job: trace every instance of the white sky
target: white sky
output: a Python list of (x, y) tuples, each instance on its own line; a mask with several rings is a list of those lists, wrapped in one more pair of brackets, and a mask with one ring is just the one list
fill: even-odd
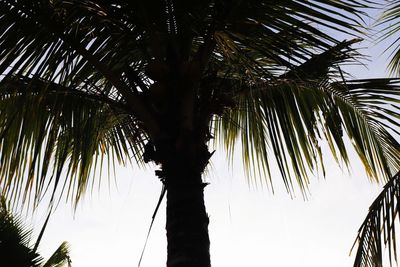
[[(211, 183), (205, 190), (207, 210), (210, 216), (210, 233), (212, 266), (217, 267), (229, 266), (234, 267), (250, 266), (309, 267), (349, 267), (353, 265), (354, 253), (349, 258), (349, 251), (370, 204), (380, 191), (381, 185), (373, 185), (368, 181), (358, 159), (353, 153), (350, 158), (355, 160), (350, 174), (341, 171), (330, 159), (326, 163), (327, 172), (326, 179), (313, 177), (311, 180), (309, 200), (304, 201), (299, 192), (297, 197), (292, 200), (283, 190), (280, 176), (277, 172), (273, 178), (278, 189), (276, 194), (272, 195), (267, 188), (249, 188), (237, 158), (233, 168), (228, 168), (223, 151), (220, 151), (213, 156), (213, 168), (206, 180)], [(40, 252), (47, 258), (64, 239), (71, 244), (73, 267), (137, 266), (155, 205), (158, 199), (161, 184), (153, 174), (153, 170), (144, 171), (128, 168), (118, 168), (117, 173), (118, 190), (112, 185), (110, 191), (105, 185), (101, 191), (87, 196), (74, 214), (70, 204), (60, 206), (51, 219), (40, 247)], [(166, 266), (165, 205), (164, 201), (156, 218), (141, 267)], [(359, 77), (380, 76), (384, 75), (387, 56), (380, 56), (381, 48), (375, 47), (364, 53), (371, 55), (374, 63), (369, 71), (359, 67), (350, 69)], [(45, 217), (44, 213), (39, 212), (30, 222), (38, 232)]]
[[(366, 214), (368, 207), (379, 191), (379, 186), (370, 185), (359, 164), (354, 164), (351, 178), (333, 164), (327, 164), (327, 179), (312, 179), (309, 201), (304, 201), (301, 195), (292, 200), (283, 190), (273, 195), (266, 189), (249, 189), (240, 167), (229, 170), (222, 154), (216, 154), (212, 175), (208, 179), (211, 183), (206, 189), (206, 204), (210, 219), (210, 229), (212, 266), (216, 267), (229, 266), (233, 267), (246, 266), (324, 266), (328, 267), (351, 266), (353, 258), (348, 255), (358, 229)], [(47, 258), (64, 239), (71, 243), (73, 267), (136, 266), (144, 243), (151, 216), (156, 203), (161, 185), (150, 171), (146, 172), (122, 168), (117, 171), (119, 188), (118, 193), (114, 186), (109, 195), (107, 187), (99, 193), (87, 198), (79, 207), (74, 220), (71, 205), (62, 206), (57, 210), (50, 222), (41, 245), (41, 251)], [(164, 230), (165, 218), (165, 204), (160, 210), (155, 222), (141, 267), (165, 266), (166, 258), (166, 239)], [(278, 188), (281, 183), (278, 173), (275, 180)]]

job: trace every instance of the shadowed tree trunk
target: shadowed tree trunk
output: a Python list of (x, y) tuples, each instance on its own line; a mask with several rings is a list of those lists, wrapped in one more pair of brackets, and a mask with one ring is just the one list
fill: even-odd
[(188, 135), (183, 142), (187, 144), (180, 146), (182, 142), (163, 142), (157, 146), (154, 154), (160, 161), (162, 166), (162, 170), (157, 172), (157, 174), (165, 184), (167, 192), (167, 220), (166, 225), (168, 244), (168, 250), (167, 267), (183, 267), (187, 266), (196, 267), (210, 267), (210, 263), (208, 226), (209, 220), (205, 208), (203, 190), (206, 184), (202, 180), (202, 174), (207, 163), (211, 155), (208, 151), (207, 146), (196, 140), (196, 135)]
[(193, 180), (193, 183), (179, 184), (168, 184), (167, 189), (167, 221), (166, 225), (168, 244), (168, 252), (167, 267), (184, 267), (188, 266), (197, 267), (209, 267), (210, 263), (208, 226), (209, 220), (205, 210), (203, 190), (204, 186), (201, 182), (200, 175), (192, 177), (186, 180)]
[[(202, 180), (202, 174), (212, 154), (208, 151), (207, 143), (209, 139), (209, 125), (212, 113), (205, 111), (196, 98), (196, 92), (198, 88), (198, 75), (189, 75), (192, 71), (189, 66), (199, 66), (200, 62), (188, 62), (174, 55), (173, 51), (168, 51), (167, 61), (163, 63), (155, 63), (154, 66), (148, 68), (148, 72), (155, 72), (157, 65), (169, 70), (170, 76), (166, 79), (153, 75), (156, 81), (151, 89), (150, 94), (157, 95), (153, 104), (156, 112), (160, 127), (160, 131), (146, 146), (144, 158), (159, 164), (160, 168), (156, 173), (165, 185), (167, 192), (167, 220), (166, 225), (168, 245), (167, 267), (207, 267), (211, 266), (210, 262), (208, 226), (209, 220), (205, 208), (203, 190), (206, 184)], [(196, 68), (196, 72), (202, 72)]]

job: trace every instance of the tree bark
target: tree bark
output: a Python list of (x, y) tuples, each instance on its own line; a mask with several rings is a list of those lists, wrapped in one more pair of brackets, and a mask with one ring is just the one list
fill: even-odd
[(185, 181), (185, 183), (167, 183), (167, 220), (166, 225), (168, 245), (167, 267), (210, 267), (210, 257), (209, 248), (210, 244), (208, 230), (209, 219), (205, 209), (203, 190), (205, 186), (201, 179), (201, 173), (192, 177), (178, 177), (186, 179), (172, 179), (176, 181)]

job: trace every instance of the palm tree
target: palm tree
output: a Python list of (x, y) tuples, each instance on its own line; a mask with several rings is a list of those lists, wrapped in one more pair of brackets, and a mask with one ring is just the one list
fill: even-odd
[(30, 241), (31, 231), (26, 228), (19, 217), (12, 214), (8, 208), (4, 198), (0, 198), (0, 255), (2, 266), (25, 267), (59, 267), (66, 266), (71, 267), (71, 261), (69, 255), (69, 247), (67, 242), (63, 242), (53, 254), (46, 262), (43, 262), (43, 258), (35, 251), (37, 250), (29, 245)]
[(161, 168), (155, 172), (164, 185), (167, 196), (167, 223), (168, 253), (167, 266), (210, 266), (209, 250), (208, 219), (204, 204), (202, 175), (212, 155), (208, 146), (211, 139), (220, 140), (230, 155), (239, 139), (242, 146), (243, 158), (251, 177), (258, 175), (273, 185), (269, 165), (276, 161), (288, 192), (294, 190), (296, 182), (302, 191), (307, 188), (309, 171), (324, 167), (319, 142), (326, 139), (336, 160), (347, 165), (349, 161), (343, 135), (348, 136), (371, 178), (385, 180), (400, 167), (399, 144), (392, 135), (400, 125), (396, 121), (398, 113), (391, 110), (390, 105), (397, 104), (399, 84), (397, 79), (347, 80), (339, 65), (358, 59), (358, 53), (351, 47), (358, 39), (344, 41), (333, 38), (331, 33), (340, 31), (354, 37), (361, 34), (361, 23), (370, 2), (362, 0), (333, 1), (329, 0), (233, 1), (164, 1), (14, 0), (2, 1), (0, 5), (0, 127), (0, 186), (10, 199), (34, 200), (35, 206), (47, 191), (53, 201), (64, 194), (76, 204), (88, 187), (93, 187), (105, 162), (111, 169), (114, 162), (142, 164), (152, 162)]

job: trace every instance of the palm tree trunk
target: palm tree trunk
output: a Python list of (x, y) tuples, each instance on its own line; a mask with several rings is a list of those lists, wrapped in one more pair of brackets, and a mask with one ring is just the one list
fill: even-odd
[(174, 138), (164, 138), (154, 143), (154, 147), (147, 146), (144, 156), (148, 159), (151, 160), (162, 166), (160, 170), (156, 171), (156, 175), (164, 182), (166, 188), (167, 202), (166, 227), (168, 247), (167, 248), (167, 267), (210, 267), (210, 243), (208, 231), (209, 218), (206, 212), (203, 192), (206, 185), (202, 179), (202, 175), (212, 155), (208, 150), (206, 134), (207, 130), (197, 129), (185, 134), (176, 134), (176, 132), (184, 132), (184, 130), (178, 131), (174, 128), (176, 124), (167, 124), (165, 128), (171, 127), (169, 136), (179, 136)]
[(201, 182), (201, 173), (196, 177), (184, 177), (187, 179), (173, 179), (176, 181), (187, 181), (184, 183), (167, 183), (167, 220), (166, 225), (168, 244), (168, 250), (167, 267), (210, 267), (210, 259), (209, 248), (210, 244), (208, 230), (209, 219), (206, 212), (204, 202), (204, 196), (203, 191), (205, 184)]

